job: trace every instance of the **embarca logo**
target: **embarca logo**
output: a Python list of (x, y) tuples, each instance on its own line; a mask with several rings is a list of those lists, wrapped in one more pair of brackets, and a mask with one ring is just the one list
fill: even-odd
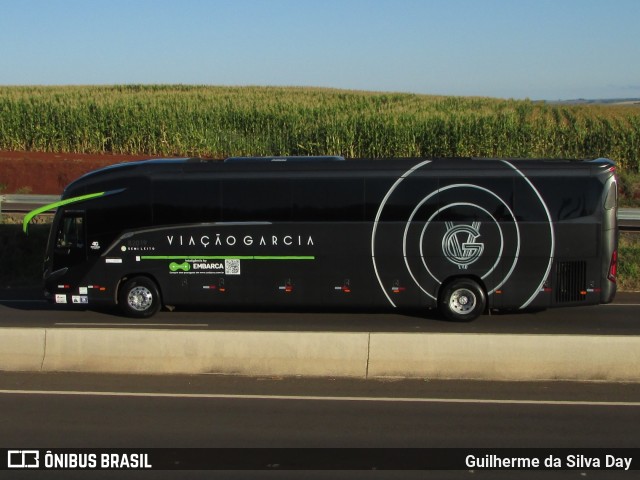
[(466, 224), (460, 224), (456, 225), (452, 222), (445, 222), (447, 231), (442, 240), (442, 249), (445, 256), (448, 260), (455, 264), (461, 269), (467, 269), (469, 265), (475, 262), (482, 254), (484, 250), (484, 244), (475, 241), (481, 236), (480, 231), (481, 222), (474, 222), (470, 225)]

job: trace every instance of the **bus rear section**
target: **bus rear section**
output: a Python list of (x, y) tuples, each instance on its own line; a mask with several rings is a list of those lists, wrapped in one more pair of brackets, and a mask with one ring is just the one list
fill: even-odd
[[(418, 287), (427, 306), (437, 306), (447, 318), (455, 320), (472, 320), (485, 310), (517, 310), (586, 305), (610, 302), (614, 297), (617, 252), (616, 195), (615, 166), (610, 160), (579, 161), (557, 160), (457, 159), (451, 162), (434, 160), (421, 163), (402, 173), (386, 194), (376, 221), (372, 251), (380, 287), (387, 293), (388, 302), (399, 308), (415, 306), (416, 300), (408, 295)], [(393, 283), (403, 286), (401, 295), (390, 289)]]
[(559, 170), (548, 172), (545, 179), (530, 178), (538, 187), (548, 207), (553, 222), (554, 246), (552, 267), (537, 300), (531, 306), (548, 307), (561, 307), (610, 303), (614, 298), (616, 290), (618, 234), (617, 215), (617, 183), (615, 175), (615, 165), (607, 159), (598, 160), (579, 162), (583, 168), (572, 172)]

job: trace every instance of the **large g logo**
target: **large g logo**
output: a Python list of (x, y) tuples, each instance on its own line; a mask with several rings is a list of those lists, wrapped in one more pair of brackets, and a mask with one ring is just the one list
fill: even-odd
[(447, 232), (443, 238), (442, 245), (442, 249), (443, 253), (448, 260), (456, 265), (461, 269), (465, 269), (471, 264), (478, 260), (484, 250), (484, 244), (475, 241), (481, 236), (480, 231), (481, 222), (473, 222), (471, 225), (463, 224), (456, 225), (452, 222), (445, 222)]

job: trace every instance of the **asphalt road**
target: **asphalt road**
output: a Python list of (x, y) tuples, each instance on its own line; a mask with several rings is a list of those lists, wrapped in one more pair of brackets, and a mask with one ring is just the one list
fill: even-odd
[[(502, 383), (450, 381), (421, 381), (325, 380), (197, 376), (127, 376), (117, 375), (0, 373), (0, 448), (216, 448), (220, 447), (319, 448), (415, 448), (449, 447), (466, 449), (483, 448), (640, 448), (640, 385), (592, 383)], [(638, 471), (591, 471), (579, 468), (568, 471), (524, 472), (469, 471), (435, 472), (310, 471), (278, 472), (24, 472), (11, 478), (486, 478), (637, 478)]]
[(640, 293), (620, 293), (613, 304), (596, 306), (550, 309), (545, 311), (504, 313), (483, 316), (471, 323), (457, 323), (444, 321), (436, 312), (408, 312), (404, 314), (371, 312), (344, 313), (284, 312), (223, 312), (178, 310), (171, 312), (161, 312), (150, 319), (133, 321), (123, 317), (116, 311), (100, 312), (61, 307), (38, 300), (36, 292), (0, 290), (0, 327), (57, 327), (171, 328), (230, 330), (286, 331), (412, 332), (571, 334), (600, 335), (640, 335)]

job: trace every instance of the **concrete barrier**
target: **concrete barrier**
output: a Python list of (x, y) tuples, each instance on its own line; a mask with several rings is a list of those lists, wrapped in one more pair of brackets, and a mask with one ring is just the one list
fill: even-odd
[(368, 333), (212, 331), (105, 329), (47, 329), (47, 349), (42, 370), (51, 372), (59, 371), (108, 372), (173, 374), (178, 373), (190, 374), (209, 373), (247, 375), (365, 377), (367, 364)]
[(500, 380), (591, 380), (640, 382), (640, 337), (628, 336), (411, 333), (289, 332), (131, 329), (31, 328), (0, 328), (0, 370), (57, 372), (63, 371), (114, 373), (193, 374), (213, 373), (230, 375), (383, 378), (395, 377), (414, 378)]
[(0, 328), (0, 370), (13, 371), (38, 371), (41, 369), (45, 354), (45, 329), (39, 328), (34, 329), (20, 328)]
[(596, 380), (640, 382), (640, 337), (624, 336), (552, 335), (482, 334), (445, 334), (441, 333), (415, 334), (371, 333), (368, 377), (407, 377), (451, 379), (506, 380)]

